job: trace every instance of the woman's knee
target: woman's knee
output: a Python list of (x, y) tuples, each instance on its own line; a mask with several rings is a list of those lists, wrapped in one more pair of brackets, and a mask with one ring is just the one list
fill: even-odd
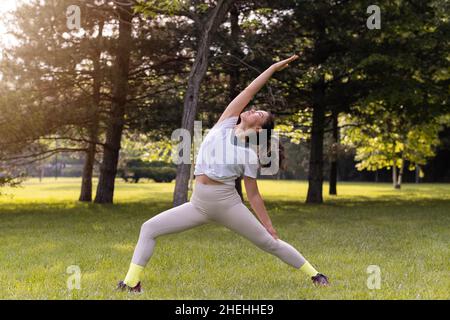
[(156, 224), (154, 220), (150, 219), (142, 224), (141, 227), (141, 231), (140, 229), (141, 234), (147, 238), (155, 238), (157, 235), (157, 228)]

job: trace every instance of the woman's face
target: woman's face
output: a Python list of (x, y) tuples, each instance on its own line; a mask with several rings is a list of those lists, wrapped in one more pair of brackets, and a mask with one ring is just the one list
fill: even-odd
[(241, 113), (240, 118), (241, 116), (241, 122), (243, 122), (247, 128), (252, 128), (257, 131), (259, 131), (264, 123), (265, 123), (269, 116), (269, 112), (261, 110), (256, 110), (253, 108), (245, 112)]

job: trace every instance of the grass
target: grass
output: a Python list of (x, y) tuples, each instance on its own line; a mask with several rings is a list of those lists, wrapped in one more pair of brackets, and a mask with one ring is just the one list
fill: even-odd
[[(438, 184), (406, 185), (400, 190), (394, 190), (387, 184), (343, 183), (338, 186), (339, 197), (326, 197), (324, 205), (304, 205), (307, 183), (294, 181), (260, 181), (260, 189), (274, 224), (281, 238), (294, 246), (315, 266), (330, 277), (332, 287), (316, 289), (305, 275), (221, 226), (212, 224), (158, 238), (155, 252), (146, 269), (143, 282), (145, 292), (139, 296), (114, 291), (115, 285), (126, 273), (138, 235), (141, 223), (171, 206), (173, 184), (142, 183), (126, 184), (117, 179), (115, 206), (77, 203), (80, 180), (68, 178), (45, 178), (42, 183), (34, 179), (27, 181), (21, 189), (1, 189), (6, 195), (0, 196), (0, 299), (450, 299), (449, 261), (450, 257), (450, 185)], [(367, 287), (368, 265), (378, 265), (381, 270), (381, 289), (371, 290)], [(81, 273), (81, 290), (68, 290), (67, 282), (71, 275), (66, 270), (71, 265), (79, 266)]]

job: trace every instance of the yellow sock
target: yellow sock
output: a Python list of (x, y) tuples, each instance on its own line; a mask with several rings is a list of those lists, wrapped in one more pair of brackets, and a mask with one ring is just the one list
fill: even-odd
[(317, 275), (318, 273), (318, 272), (307, 260), (300, 268), (301, 271), (305, 273), (309, 276), (311, 277)]
[(130, 287), (135, 287), (139, 282), (141, 278), (141, 275), (144, 269), (144, 267), (133, 263), (131, 263), (127, 274), (124, 281), (125, 284)]

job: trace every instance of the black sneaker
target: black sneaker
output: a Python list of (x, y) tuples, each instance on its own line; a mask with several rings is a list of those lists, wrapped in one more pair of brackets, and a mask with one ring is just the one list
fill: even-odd
[(314, 285), (319, 286), (327, 286), (329, 285), (329, 281), (327, 277), (324, 275), (320, 273), (319, 272), (316, 276), (312, 276), (311, 278), (313, 282)]
[(135, 287), (131, 287), (127, 285), (122, 281), (119, 281), (118, 285), (117, 286), (117, 290), (125, 291), (126, 290), (129, 292), (141, 293), (142, 289), (141, 287), (141, 283), (139, 281), (138, 283)]

